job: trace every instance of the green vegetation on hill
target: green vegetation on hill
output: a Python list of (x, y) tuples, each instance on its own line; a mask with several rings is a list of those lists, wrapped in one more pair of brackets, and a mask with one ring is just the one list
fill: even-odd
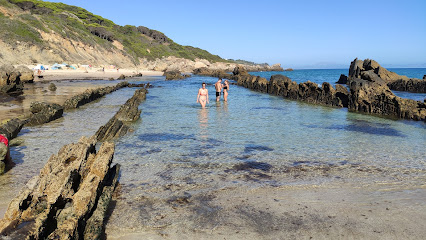
[(220, 61), (224, 62), (228, 61), (201, 49), (189, 46), (183, 46), (174, 42), (161, 32), (142, 26), (137, 27), (129, 25), (124, 26), (120, 26), (109, 20), (94, 14), (80, 7), (72, 6), (61, 3), (46, 2), (39, 0), (0, 0), (0, 6), (20, 12), (12, 17), (6, 16), (0, 12), (0, 28), (1, 40), (13, 46), (22, 42), (28, 43), (42, 47), (47, 44), (42, 41), (41, 32), (59, 34), (63, 37), (91, 45), (98, 45), (106, 49), (115, 48), (112, 41), (119, 41), (124, 47), (124, 54), (132, 57), (135, 64), (139, 64), (139, 58), (146, 58), (150, 60), (168, 56), (174, 56), (193, 60), (196, 58), (206, 59), (212, 62)]

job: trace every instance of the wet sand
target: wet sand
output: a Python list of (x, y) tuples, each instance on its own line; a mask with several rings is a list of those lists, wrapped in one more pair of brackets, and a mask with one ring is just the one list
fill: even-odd
[[(140, 186), (120, 186), (112, 204), (113, 213), (108, 221), (106, 232), (108, 239), (284, 239), (423, 239), (426, 234), (426, 191), (424, 171), (419, 172), (417, 177), (412, 176), (417, 174), (410, 173), (410, 177), (400, 178), (398, 170), (349, 167), (335, 169), (321, 168), (302, 168), (289, 171), (248, 171), (244, 170), (228, 171), (221, 176), (205, 175), (206, 183), (200, 183), (198, 178), (186, 183), (159, 186), (154, 183), (147, 183)], [(129, 199), (123, 199), (120, 193), (135, 189), (145, 189), (145, 194)], [(209, 184), (221, 186), (213, 190), (207, 190)], [(225, 183), (240, 181), (240, 184), (229, 185)]]
[[(65, 100), (73, 96), (81, 93), (88, 89), (92, 89), (100, 87), (111, 86), (116, 85), (120, 80), (109, 81), (110, 77), (116, 79), (122, 74), (129, 76), (135, 75), (137, 73), (141, 73), (145, 76), (162, 76), (163, 72), (147, 71), (138, 71), (130, 69), (119, 69), (119, 71), (107, 69), (104, 73), (98, 68), (94, 69), (90, 69), (87, 73), (83, 70), (47, 70), (42, 73), (43, 78), (39, 78), (36, 76), (33, 84), (24, 84), (24, 94), (17, 96), (9, 96), (5, 94), (0, 95), (0, 122), (13, 118), (24, 116), (29, 113), (29, 109), (31, 102), (36, 101), (63, 104)], [(50, 83), (54, 83), (57, 87), (57, 91), (50, 91), (48, 87)]]

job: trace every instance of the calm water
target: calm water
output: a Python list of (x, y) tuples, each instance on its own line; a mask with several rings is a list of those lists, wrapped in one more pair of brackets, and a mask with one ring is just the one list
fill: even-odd
[[(170, 191), (193, 195), (214, 191), (221, 188), (243, 185), (257, 187), (264, 185), (278, 186), (303, 183), (318, 184), (332, 179), (316, 178), (310, 180), (270, 178), (255, 181), (233, 177), (236, 169), (244, 167), (267, 172), (274, 171), (278, 174), (283, 169), (300, 165), (313, 166), (364, 166), (368, 169), (379, 169), (384, 172), (389, 171), (395, 176), (424, 180), (426, 167), (426, 123), (401, 120), (397, 121), (373, 116), (351, 113), (344, 109), (317, 106), (255, 92), (231, 84), (229, 103), (214, 101), (214, 78), (196, 76), (182, 81), (164, 81), (162, 77), (145, 78), (154, 85), (142, 106), (141, 119), (133, 124), (135, 131), (118, 140), (114, 162), (122, 164), (120, 196), (107, 227), (107, 232), (113, 232), (122, 227), (130, 229), (148, 227), (151, 219), (142, 217), (147, 210), (136, 203), (148, 198), (166, 201), (170, 196)], [(12, 148), (12, 156), (17, 165), (0, 178), (0, 206), (4, 210), (11, 199), (29, 178), (37, 174), (51, 154), (56, 154), (61, 146), (78, 140), (81, 135), (90, 136), (116, 112), (121, 104), (133, 95), (134, 89), (126, 88), (113, 93), (76, 111), (66, 113), (64, 118), (39, 127), (24, 128), (19, 137), (25, 143), (21, 146)], [(301, 70), (288, 73), (293, 80), (300, 81), (320, 79), (334, 82), (343, 70), (302, 70), (306, 72), (324, 71), (321, 77), (313, 78), (314, 73), (304, 77)], [(202, 82), (208, 83), (210, 102), (205, 110), (196, 103), (196, 94)], [(351, 181), (351, 175), (342, 177)]]

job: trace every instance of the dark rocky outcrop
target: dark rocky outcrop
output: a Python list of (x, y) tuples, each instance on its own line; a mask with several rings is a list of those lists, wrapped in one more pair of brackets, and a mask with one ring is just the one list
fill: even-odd
[(229, 74), (223, 70), (215, 70), (204, 67), (200, 68), (198, 68), (193, 71), (193, 74), (198, 75), (215, 77), (220, 78), (225, 78), (230, 79), (232, 78), (232, 74)]
[(284, 69), (284, 71), (294, 71), (294, 69), (290, 68), (286, 68), (288, 69)]
[(50, 83), (49, 87), (47, 88), (51, 91), (56, 91), (57, 88), (55, 84), (54, 83)]
[(367, 80), (371, 82), (375, 82), (381, 84), (387, 84), (390, 89), (398, 91), (404, 91), (424, 93), (426, 92), (426, 81), (421, 79), (409, 78), (405, 76), (399, 75), (386, 69), (379, 65), (376, 61), (368, 59), (362, 60), (358, 60), (357, 58), (350, 64), (348, 80), (347, 84), (350, 85), (350, 82), (354, 79), (360, 79)]
[(426, 75), (424, 75), (423, 78), (423, 80), (426, 80)]
[(20, 79), (21, 74), (11, 65), (2, 65), (0, 68), (0, 92), (6, 93), (8, 94), (15, 95), (22, 94), (23, 88), (23, 84)]
[(170, 71), (164, 72), (163, 76), (166, 76), (166, 80), (177, 80), (184, 79), (190, 77), (190, 75), (186, 74), (182, 74), (181, 72), (176, 70), (177, 71)]
[(122, 74), (116, 79), (119, 80), (125, 80), (126, 78), (127, 77), (123, 74)]
[(63, 146), (57, 155), (51, 156), (46, 164), (40, 172), (40, 175), (30, 180), (17, 197), (12, 200), (3, 218), (0, 222), (0, 234), (12, 239), (99, 239), (102, 229), (105, 212), (117, 183), (117, 178), (119, 170), (119, 165), (111, 166), (114, 153), (114, 143), (104, 142), (97, 153), (96, 150), (96, 137), (87, 138), (83, 137), (78, 142)]
[(79, 94), (65, 101), (64, 106), (65, 110), (74, 109), (93, 101), (105, 95), (124, 87), (125, 87), (129, 86), (127, 82), (122, 82), (115, 85), (117, 86), (111, 87), (107, 87), (89, 90), (87, 90), (81, 94)]
[(416, 79), (412, 79), (404, 80), (400, 79), (387, 84), (390, 89), (398, 91), (418, 92), (419, 93), (426, 93), (426, 80)]
[(61, 105), (53, 103), (36, 102), (32, 102), (30, 108), (30, 110), (32, 114), (28, 120), (27, 124), (25, 125), (31, 126), (43, 124), (57, 119), (61, 117), (62, 117), (64, 109)]
[(105, 125), (101, 126), (95, 135), (96, 135), (98, 141), (105, 141), (113, 139), (119, 137), (124, 136), (128, 132), (130, 128), (129, 123), (138, 119), (139, 119), (141, 111), (138, 107), (142, 101), (146, 99), (146, 95), (147, 91), (146, 89), (138, 89), (131, 98), (126, 101), (126, 103), (121, 106), (119, 110)]
[(249, 75), (244, 68), (240, 66), (233, 71), (234, 75), (233, 80), (236, 80), (238, 85), (254, 90), (272, 94), (295, 100), (299, 100), (311, 103), (331, 106), (340, 107), (347, 107), (348, 97), (348, 92), (346, 88), (340, 85), (336, 87), (338, 90), (334, 89), (332, 85), (328, 83), (323, 83), (321, 87), (314, 83), (309, 81), (307, 82), (298, 84), (287, 77), (283, 75), (272, 75), (269, 81), (263, 77)]
[(17, 137), (23, 126), (26, 124), (27, 120), (23, 120), (16, 118), (14, 119), (12, 119), (1, 125), (0, 126), (0, 133), (10, 140)]
[(352, 79), (350, 85), (350, 91), (348, 107), (350, 111), (362, 112), (366, 113), (399, 118), (426, 121), (426, 103), (409, 99), (405, 99), (395, 96), (387, 86), (387, 85), (361, 79)]
[(342, 84), (347, 84), (348, 78), (346, 75), (342, 74), (341, 74), (338, 81), (335, 83)]

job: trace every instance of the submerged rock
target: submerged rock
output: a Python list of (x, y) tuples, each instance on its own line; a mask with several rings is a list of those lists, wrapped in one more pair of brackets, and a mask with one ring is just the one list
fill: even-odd
[(105, 95), (124, 87), (125, 87), (129, 86), (127, 82), (122, 82), (115, 85), (117, 86), (111, 87), (106, 87), (94, 89), (90, 89), (69, 99), (65, 100), (64, 107), (66, 110), (78, 108), (79, 107), (95, 100)]
[(137, 108), (141, 102), (146, 99), (146, 95), (147, 91), (146, 89), (138, 89), (131, 98), (127, 100), (125, 104), (122, 105), (117, 113), (104, 125), (99, 128), (95, 135), (99, 141), (104, 141), (113, 139), (119, 137), (124, 136), (128, 132), (130, 128), (127, 122), (131, 122), (139, 119), (141, 111)]
[(28, 120), (27, 125), (31, 126), (43, 124), (57, 119), (61, 117), (62, 117), (64, 109), (61, 105), (53, 103), (36, 102), (32, 102), (30, 108), (30, 112), (31, 110), (32, 114)]
[(96, 137), (88, 138), (82, 137), (78, 143), (74, 143), (63, 146), (57, 155), (51, 156), (39, 175), (30, 180), (17, 197), (12, 200), (3, 218), (0, 222), (0, 235), (7, 235), (12, 239), (98, 239), (101, 235), (105, 212), (117, 183), (119, 166), (110, 167), (114, 153), (114, 143), (104, 142), (97, 153), (95, 148)]
[(50, 83), (49, 87), (47, 88), (51, 91), (56, 91), (57, 88), (55, 84), (54, 83)]

